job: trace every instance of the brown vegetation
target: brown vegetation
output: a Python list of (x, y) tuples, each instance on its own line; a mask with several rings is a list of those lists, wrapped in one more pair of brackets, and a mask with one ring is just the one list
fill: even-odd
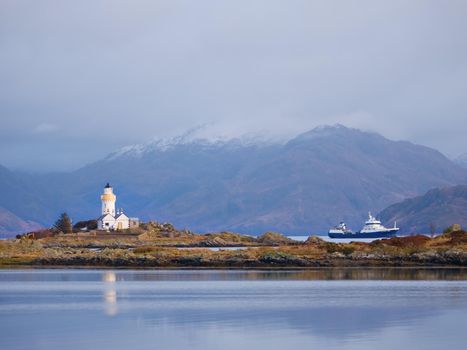
[[(81, 266), (176, 267), (243, 268), (256, 268), (260, 267), (273, 268), (299, 268), (329, 266), (427, 266), (435, 265), (467, 266), (467, 233), (463, 231), (450, 232), (434, 238), (423, 236), (398, 237), (378, 240), (368, 243), (355, 242), (347, 243), (335, 243), (327, 242), (317, 237), (310, 237), (305, 243), (296, 242), (276, 233), (268, 233), (257, 238), (226, 232), (203, 235), (197, 235), (187, 231), (177, 231), (164, 224), (151, 223), (147, 226), (128, 233), (111, 233), (93, 232), (85, 234), (76, 234), (60, 235), (38, 239), (23, 238), (14, 240), (0, 241), (0, 265), (58, 265)], [(218, 247), (243, 246), (241, 250), (229, 250), (225, 248), (210, 249), (214, 244)]]

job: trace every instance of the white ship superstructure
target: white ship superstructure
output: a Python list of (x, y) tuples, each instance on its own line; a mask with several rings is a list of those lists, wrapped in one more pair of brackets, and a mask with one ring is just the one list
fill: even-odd
[(329, 233), (334, 234), (339, 234), (350, 233), (354, 233), (350, 230), (349, 230), (344, 222), (340, 222), (340, 224), (336, 226), (329, 230)]
[(382, 225), (381, 222), (374, 217), (369, 212), (369, 218), (365, 223), (363, 228), (359, 231), (353, 232), (347, 228), (346, 224), (342, 222), (337, 226), (329, 230), (328, 235), (332, 238), (376, 238), (393, 237), (400, 230), (396, 226), (395, 222), (393, 228), (387, 228)]
[(396, 231), (396, 232), (400, 229), (396, 227), (396, 223), (394, 223), (394, 227), (392, 228), (387, 228), (382, 225), (381, 222), (371, 215), (371, 212), (369, 212), (369, 219), (366, 221), (364, 226), (360, 232), (361, 233), (366, 233), (387, 232), (392, 232)]

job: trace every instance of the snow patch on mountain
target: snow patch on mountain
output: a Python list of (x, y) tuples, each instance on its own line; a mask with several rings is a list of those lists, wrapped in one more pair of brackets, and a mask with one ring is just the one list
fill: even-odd
[(155, 138), (145, 143), (126, 146), (109, 155), (105, 160), (110, 161), (122, 157), (135, 157), (139, 158), (146, 154), (157, 152), (164, 152), (172, 150), (177, 147), (185, 145), (190, 145), (207, 148), (236, 147), (260, 147), (280, 143), (285, 143), (285, 140), (269, 137), (255, 133), (249, 133), (238, 136), (232, 136), (225, 133), (212, 134), (210, 130), (205, 126), (201, 126), (189, 130), (182, 134), (174, 137), (166, 138)]

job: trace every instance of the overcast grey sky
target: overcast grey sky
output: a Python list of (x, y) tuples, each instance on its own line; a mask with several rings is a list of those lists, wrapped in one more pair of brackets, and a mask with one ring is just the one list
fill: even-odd
[(467, 1), (406, 1), (314, 1), (310, 0), (144, 1), (38, 1), (0, 0), (0, 163), (13, 168), (35, 170), (70, 169), (100, 158), (120, 146), (143, 142), (153, 137), (173, 136), (200, 124), (215, 123), (216, 129), (233, 136), (252, 131), (274, 136), (291, 135), (321, 124), (342, 123), (346, 125), (379, 132), (392, 139), (405, 139), (437, 148), (447, 154), (456, 155), (467, 151)]

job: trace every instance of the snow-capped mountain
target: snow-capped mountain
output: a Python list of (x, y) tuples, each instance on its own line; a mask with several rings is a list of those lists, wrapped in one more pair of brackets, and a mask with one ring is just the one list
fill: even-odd
[[(75, 220), (95, 218), (99, 212), (99, 194), (107, 181), (115, 187), (119, 203), (129, 213), (142, 219), (173, 222), (177, 226), (199, 231), (228, 230), (254, 234), (272, 230), (293, 234), (324, 233), (331, 226), (342, 220), (352, 227), (359, 227), (369, 210), (376, 212), (392, 204), (423, 193), (432, 188), (463, 184), (467, 184), (467, 170), (458, 166), (436, 150), (408, 142), (392, 141), (377, 134), (337, 125), (317, 128), (297, 136), (287, 142), (271, 141), (256, 137), (215, 137), (198, 132), (190, 132), (179, 137), (152, 141), (142, 145), (125, 148), (101, 161), (86, 166), (74, 172), (39, 176), (21, 176), (21, 186), (28, 191), (18, 192), (11, 177), (21, 175), (12, 173), (4, 178), (1, 206), (23, 219), (49, 225), (58, 214), (66, 210)], [(23, 196), (32, 210), (24, 211)], [(16, 193), (22, 193), (22, 197), (15, 201)]]
[(271, 144), (284, 143), (284, 139), (276, 137), (276, 138), (267, 137), (258, 133), (248, 133), (234, 136), (224, 133), (217, 133), (213, 134), (208, 125), (203, 125), (189, 130), (182, 134), (173, 137), (163, 138), (156, 138), (144, 143), (126, 146), (111, 154), (106, 158), (107, 162), (122, 157), (134, 157), (138, 158), (144, 155), (156, 152), (165, 152), (181, 146), (199, 147), (208, 148), (236, 147), (267, 146)]

